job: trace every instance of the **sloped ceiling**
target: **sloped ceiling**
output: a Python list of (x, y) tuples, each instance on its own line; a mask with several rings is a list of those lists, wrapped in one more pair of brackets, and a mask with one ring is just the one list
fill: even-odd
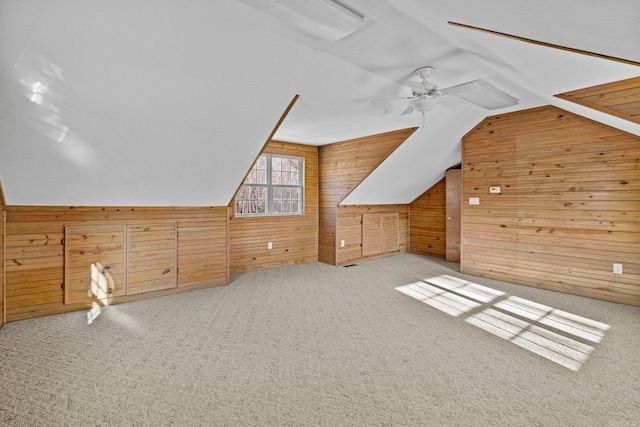
[(365, 17), (366, 27), (336, 43), (323, 41), (271, 18), (253, 7), (258, 0), (232, 1), (176, 0), (0, 0), (0, 178), (8, 205), (126, 205), (191, 206), (226, 205), (293, 97), (301, 95), (275, 135), (275, 139), (318, 145), (421, 125), (419, 114), (401, 116), (407, 101), (370, 102), (375, 99), (409, 96), (411, 92), (403, 83), (418, 66), (430, 65), (437, 69), (431, 80), (444, 88), (481, 77), (520, 100), (517, 106), (493, 112), (469, 104), (453, 109), (438, 105), (427, 115), (425, 123), (346, 199), (343, 203), (408, 203), (441, 178), (448, 167), (460, 161), (460, 137), (486, 116), (550, 103), (640, 136), (640, 125), (553, 97), (557, 93), (639, 76), (639, 67), (537, 46), (450, 26), (448, 20), (640, 62), (640, 8), (635, 1), (591, 1), (587, 4), (564, 0), (519, 1), (344, 0), (340, 2)]

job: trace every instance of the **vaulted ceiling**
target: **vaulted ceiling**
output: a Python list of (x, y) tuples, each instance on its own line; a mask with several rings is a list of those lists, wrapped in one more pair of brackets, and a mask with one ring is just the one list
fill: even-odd
[[(261, 0), (225, 1), (189, 0), (0, 0), (0, 178), (8, 205), (144, 205), (177, 206), (226, 205), (255, 158), (295, 96), (300, 95), (274, 136), (279, 140), (320, 145), (423, 124), (420, 114), (400, 115), (408, 104), (406, 98), (375, 103), (371, 100), (412, 96), (404, 81), (415, 78), (414, 69), (428, 65), (436, 69), (430, 80), (442, 88), (481, 78), (519, 100), (518, 105), (491, 111), (468, 103), (449, 108), (439, 104), (425, 115), (425, 123), (346, 199), (344, 203), (408, 203), (440, 179), (448, 167), (460, 162), (460, 138), (487, 115), (552, 104), (640, 136), (640, 124), (553, 95), (640, 76), (640, 7), (636, 0), (578, 2), (571, 0), (508, 1), (438, 0), (340, 0), (343, 5), (365, 18), (365, 26), (339, 41), (327, 42), (269, 16), (257, 8)], [(621, 62), (553, 48), (452, 25), (450, 21), (625, 60)]]

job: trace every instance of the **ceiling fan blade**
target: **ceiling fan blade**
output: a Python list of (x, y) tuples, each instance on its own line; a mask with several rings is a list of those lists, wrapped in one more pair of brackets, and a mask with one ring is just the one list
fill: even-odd
[(455, 97), (451, 97), (443, 96), (438, 99), (438, 104), (454, 110), (460, 110), (465, 106), (469, 105), (469, 103)]
[(454, 95), (467, 101), (490, 110), (508, 107), (518, 104), (518, 99), (517, 99), (495, 87), (482, 79), (479, 79), (439, 90), (442, 95)]
[(457, 94), (463, 92), (466, 88), (468, 86), (472, 86), (475, 84), (475, 80), (474, 80), (457, 85), (441, 89), (439, 89), (439, 92), (443, 95)]
[(380, 99), (376, 99), (369, 101), (372, 103), (384, 102), (396, 100), (401, 100), (399, 99), (405, 100), (409, 99), (409, 100), (417, 98), (415, 97), (417, 96), (412, 96), (410, 97), (402, 97), (390, 98)]
[(414, 110), (415, 109), (411, 106), (407, 107), (401, 114), (402, 115), (406, 115), (412, 113)]

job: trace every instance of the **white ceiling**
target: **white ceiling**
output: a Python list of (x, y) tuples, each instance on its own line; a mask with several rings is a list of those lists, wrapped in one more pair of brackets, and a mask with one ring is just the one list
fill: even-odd
[(120, 205), (193, 206), (226, 205), (292, 99), (301, 95), (277, 132), (276, 139), (318, 145), (419, 125), (420, 114), (400, 115), (407, 105), (406, 100), (371, 103), (375, 99), (410, 96), (410, 89), (402, 84), (419, 66), (432, 65), (436, 70), (431, 79), (442, 88), (482, 78), (520, 100), (517, 106), (493, 112), (468, 104), (454, 110), (438, 105), (426, 117), (426, 126), (418, 130), (343, 202), (347, 203), (408, 203), (440, 179), (447, 168), (460, 162), (460, 138), (486, 116), (550, 103), (640, 136), (640, 126), (554, 98), (553, 94), (640, 75), (636, 66), (575, 54), (452, 26), (447, 20), (640, 62), (640, 4), (635, 0), (592, 0), (484, 1), (462, 0), (340, 0), (366, 19), (365, 28), (337, 42), (322, 41), (278, 21), (251, 7), (262, 0), (233, 1), (183, 0), (0, 0), (0, 177), (8, 205)]

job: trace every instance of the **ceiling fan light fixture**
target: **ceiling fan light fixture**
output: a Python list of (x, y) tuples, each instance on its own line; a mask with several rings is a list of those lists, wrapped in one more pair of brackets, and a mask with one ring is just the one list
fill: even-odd
[(327, 41), (337, 41), (353, 33), (363, 27), (367, 23), (363, 17), (332, 0), (289, 0), (261, 1), (241, 0), (240, 1), (273, 17), (287, 24)]
[(423, 113), (429, 111), (434, 108), (437, 102), (437, 97), (420, 97), (410, 102), (411, 107), (416, 111)]

